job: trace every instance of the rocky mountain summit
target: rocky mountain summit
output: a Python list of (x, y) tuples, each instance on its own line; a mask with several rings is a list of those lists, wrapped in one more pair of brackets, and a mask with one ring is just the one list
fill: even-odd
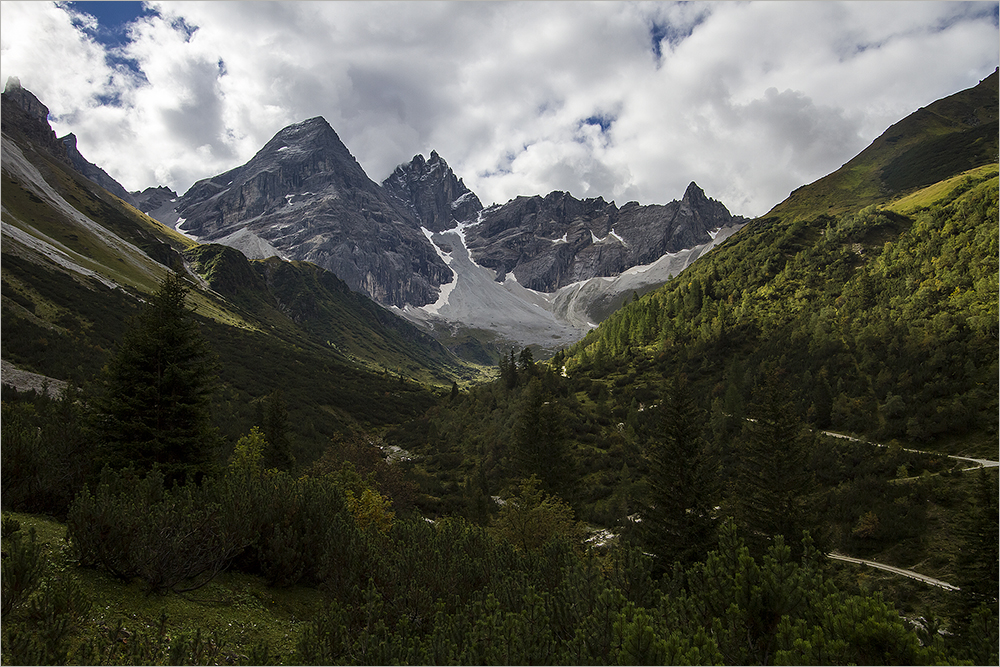
[(579, 200), (564, 192), (554, 192), (544, 197), (519, 197), (502, 206), (484, 210), (480, 224), (470, 227), (466, 235), (468, 247), (477, 263), (495, 270), (499, 281), (511, 272), (524, 287), (541, 292), (553, 292), (570, 284), (599, 276), (613, 277), (632, 267), (651, 263), (662, 256), (709, 242), (720, 228), (744, 223), (745, 219), (733, 217), (723, 204), (709, 197), (692, 181), (681, 200), (664, 205), (641, 205), (632, 201), (620, 208), (599, 198)]
[(178, 194), (168, 187), (162, 186), (156, 187), (149, 187), (141, 191), (132, 192), (131, 195), (136, 203), (136, 207), (148, 214), (172, 202), (178, 198)]
[(474, 219), (483, 207), (477, 196), (458, 178), (447, 164), (436, 152), (432, 150), (429, 160), (425, 160), (422, 155), (416, 155), (410, 163), (399, 165), (390, 177), (383, 181), (382, 187), (406, 204), (414, 213), (422, 226), (433, 232), (439, 232), (454, 228), (460, 222)]
[(178, 201), (176, 228), (202, 242), (213, 242), (236, 247), (252, 257), (280, 256), (288, 259), (307, 260), (333, 272), (350, 286), (387, 305), (424, 304), (435, 301), (438, 286), (452, 275), (420, 230), (419, 221), (406, 206), (370, 179), (324, 118), (313, 118), (282, 129), (246, 164), (193, 185)]
[(8, 77), (2, 96), (2, 113), (5, 125), (11, 128), (11, 132), (34, 144), (41, 146), (59, 160), (69, 161), (65, 147), (58, 139), (47, 121), (49, 110), (34, 94), (22, 87), (17, 77)]

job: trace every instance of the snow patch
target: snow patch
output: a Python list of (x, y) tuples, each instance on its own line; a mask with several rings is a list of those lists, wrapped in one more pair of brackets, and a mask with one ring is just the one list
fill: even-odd
[(433, 238), (434, 233), (422, 225), (421, 230), (432, 246), (438, 255), (452, 271), (453, 277), (450, 282), (441, 284), (438, 298), (435, 303), (422, 306), (421, 309), (430, 314), (438, 315), (441, 309), (448, 304), (450, 295), (456, 286), (458, 281), (458, 274), (451, 266), (453, 259), (452, 253), (445, 253), (435, 242)]
[[(558, 239), (549, 239), (552, 244), (568, 243), (568, 230), (563, 236)], [(592, 235), (593, 238), (593, 232)]]
[(612, 228), (607, 236), (603, 238), (598, 238), (591, 230), (592, 243), (597, 244), (609, 242), (608, 241), (613, 238), (616, 239), (622, 245), (628, 248), (627, 244), (621, 236), (617, 234), (613, 228)]
[(472, 197), (475, 195), (470, 191), (465, 193), (451, 203), (450, 206), (452, 210), (456, 209)]
[(182, 229), (182, 225), (188, 220), (178, 217), (177, 221), (174, 226), (174, 230), (189, 238), (195, 241), (198, 241), (198, 237)]

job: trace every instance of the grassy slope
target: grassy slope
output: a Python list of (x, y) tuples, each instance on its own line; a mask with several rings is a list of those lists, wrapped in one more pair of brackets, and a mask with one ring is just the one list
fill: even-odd
[[(427, 386), (449, 387), (453, 378), (474, 379), (479, 370), (455, 360), (433, 340), (364, 297), (349, 291), (337, 278), (307, 263), (272, 260), (251, 263), (233, 250), (201, 246), (130, 207), (75, 172), (36, 141), (21, 136), (5, 122), (5, 141), (13, 134), (17, 144), (54, 193), (41, 197), (5, 170), (3, 177), (3, 222), (46, 240), (75, 263), (122, 287), (111, 290), (101, 281), (64, 267), (16, 240), (3, 240), (2, 331), (4, 358), (29, 371), (81, 383), (94, 377), (112, 354), (145, 294), (152, 292), (170, 268), (188, 272), (194, 284), (188, 301), (201, 321), (202, 332), (221, 358), (223, 390), (217, 398), (216, 415), (225, 435), (235, 438), (249, 428), (253, 418), (252, 400), (279, 389), (288, 405), (298, 461), (305, 463), (314, 458), (330, 436), (354, 425), (378, 428), (408, 419), (427, 408), (436, 399)], [(84, 225), (44, 200), (54, 196), (136, 248), (109, 246), (108, 237)]]
[(766, 214), (766, 218), (777, 217), (790, 221), (814, 217), (820, 214), (838, 215), (888, 200), (927, 186), (958, 173), (986, 164), (995, 164), (997, 160), (998, 134), (997, 120), (998, 74), (994, 72), (977, 86), (935, 102), (891, 126), (867, 148), (836, 171), (810, 184), (793, 191), (789, 197)]

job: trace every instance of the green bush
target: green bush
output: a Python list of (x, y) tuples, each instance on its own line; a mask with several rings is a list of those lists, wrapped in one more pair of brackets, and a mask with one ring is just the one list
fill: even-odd
[(11, 612), (22, 606), (38, 587), (45, 569), (41, 554), (41, 547), (36, 540), (36, 534), (33, 527), (26, 539), (23, 534), (17, 534), (10, 538), (10, 543), (5, 545), (0, 573), (0, 590), (2, 590), (2, 602), (0, 609), (4, 618)]
[(138, 577), (153, 591), (172, 590), (179, 592), (195, 589), (207, 583), (252, 542), (250, 507), (236, 507), (221, 489), (209, 483), (198, 486), (189, 484), (164, 490), (163, 476), (156, 469), (140, 479), (133, 469), (119, 472), (105, 470), (95, 494), (85, 489), (70, 508), (67, 533), (75, 556), (83, 566), (99, 566), (125, 581)]

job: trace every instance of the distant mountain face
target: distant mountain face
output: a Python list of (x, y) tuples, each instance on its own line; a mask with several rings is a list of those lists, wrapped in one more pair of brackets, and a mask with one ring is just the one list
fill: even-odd
[(464, 185), (447, 164), (436, 152), (432, 151), (428, 160), (417, 154), (410, 163), (399, 165), (390, 177), (383, 181), (382, 187), (402, 202), (412, 211), (423, 227), (433, 232), (439, 232), (454, 228), (460, 222), (474, 219), (483, 206), (477, 196)]
[(197, 182), (176, 204), (176, 229), (201, 241), (235, 246), (252, 257), (278, 256), (309, 261), (335, 273), (351, 287), (387, 305), (426, 304), (436, 299), (438, 286), (450, 278), (450, 271), (421, 233), (416, 217), (397, 199), (371, 180), (323, 118), (315, 118), (284, 128), (246, 164), (212, 178)]
[[(737, 228), (744, 222), (692, 183), (682, 199), (665, 205), (645, 206), (632, 202), (621, 208), (602, 199), (578, 200), (566, 193), (518, 198), (488, 209), (435, 151), (400, 165), (379, 185), (372, 181), (324, 119), (315, 118), (284, 128), (245, 165), (198, 183), (174, 203), (160, 190), (147, 190), (140, 207), (161, 221), (198, 240), (232, 246), (257, 259), (272, 256), (310, 261), (331, 271), (353, 288), (417, 321), (484, 329), (521, 344), (565, 343), (583, 335), (596, 315), (579, 316), (572, 323), (548, 307), (538, 306), (536, 297), (512, 296), (505, 284), (514, 279), (529, 290), (551, 294), (562, 288), (598, 277), (612, 279), (629, 269), (650, 264), (667, 255), (709, 244), (720, 228)], [(498, 327), (490, 315), (501, 303), (508, 313), (519, 312), (525, 326)], [(607, 289), (578, 291), (578, 299), (610, 298)], [(466, 291), (464, 308), (446, 308), (447, 300)], [(455, 262), (452, 253), (456, 244), (463, 245), (468, 260)], [(654, 271), (646, 276), (657, 283), (667, 278)], [(583, 313), (588, 304), (575, 304), (570, 310)], [(632, 280), (630, 290), (647, 284)]]
[(668, 254), (711, 242), (714, 231), (726, 226), (738, 225), (746, 220), (733, 217), (722, 203), (707, 198), (702, 190), (692, 181), (681, 200), (664, 205), (641, 206), (634, 201), (620, 208), (599, 198), (580, 201), (563, 192), (554, 192), (544, 197), (518, 197), (505, 205), (485, 211), (479, 224), (470, 227), (466, 233), (467, 244), (477, 263), (495, 270), (499, 280), (512, 272), (520, 284), (535, 291), (552, 292), (567, 285), (597, 277), (613, 277), (632, 267), (651, 263)]

